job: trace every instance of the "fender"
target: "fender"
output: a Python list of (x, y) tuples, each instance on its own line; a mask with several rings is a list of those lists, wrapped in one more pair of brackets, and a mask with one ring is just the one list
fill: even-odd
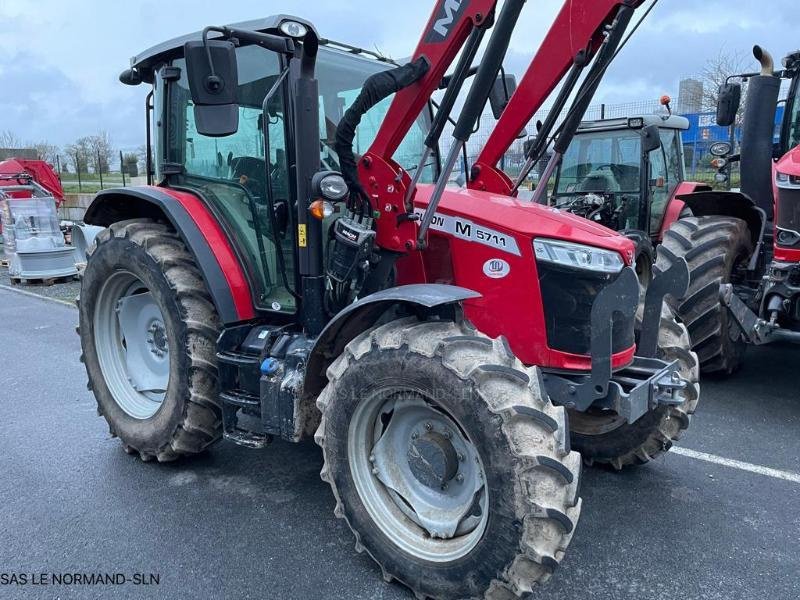
[(152, 186), (111, 189), (99, 192), (85, 213), (84, 223), (105, 227), (119, 221), (138, 218), (150, 218), (169, 221), (191, 252), (207, 286), (220, 318), (225, 325), (252, 319), (255, 315), (250, 286), (237, 256), (217, 219), (196, 195), (190, 193)]
[(714, 191), (702, 191), (689, 194), (683, 194), (676, 197), (682, 201), (692, 210), (693, 216), (699, 217), (704, 216), (729, 216), (741, 219), (747, 223), (753, 243), (753, 248), (758, 248), (762, 240), (766, 224), (766, 213), (758, 207), (750, 197), (740, 192)]
[(659, 232), (657, 242), (661, 243), (666, 232), (672, 225), (676, 221), (686, 216), (691, 216), (691, 211), (684, 202), (678, 199), (680, 196), (699, 192), (712, 191), (712, 187), (706, 184), (694, 182), (687, 182), (685, 181), (678, 184), (670, 198), (667, 205)]
[(319, 394), (327, 383), (326, 371), (328, 367), (341, 353), (347, 344), (364, 331), (375, 325), (381, 317), (392, 308), (405, 307), (414, 312), (429, 312), (438, 308), (457, 305), (465, 300), (480, 297), (479, 293), (462, 287), (439, 284), (414, 284), (387, 289), (370, 295), (349, 306), (336, 315), (327, 325), (314, 343), (309, 356), (308, 366), (305, 372), (304, 396), (314, 398)]

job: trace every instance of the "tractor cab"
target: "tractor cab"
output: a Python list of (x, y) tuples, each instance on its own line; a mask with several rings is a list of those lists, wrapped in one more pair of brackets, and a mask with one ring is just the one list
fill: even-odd
[[(240, 38), (233, 52), (235, 75), (238, 80), (231, 131), (219, 136), (202, 129), (208, 125), (208, 106), (199, 106), (191, 85), (191, 56), (186, 55), (184, 44), (202, 44), (203, 33), (199, 32), (158, 45), (131, 59), (135, 77), (153, 85), (153, 158), (149, 170), (156, 185), (193, 192), (208, 203), (242, 256), (255, 310), (290, 315), (297, 311), (294, 249), (298, 227), (294, 168), (298, 161), (293, 120), (298, 109), (292, 100), (297, 78), (296, 68), (290, 67), (291, 57)], [(323, 172), (340, 172), (339, 158), (334, 147), (337, 124), (358, 96), (367, 77), (397, 66), (373, 53), (323, 39), (316, 56), (315, 75), (318, 85), (319, 169)], [(398, 163), (409, 168), (418, 165), (431, 111), (423, 110), (394, 156)], [(391, 97), (380, 101), (361, 121), (354, 140), (354, 151), (358, 156), (370, 147), (390, 105)], [(300, 20), (279, 16), (229, 26), (238, 30), (256, 33), (285, 35), (280, 26), (311, 27)], [(421, 182), (433, 182), (439, 169), (435, 155), (422, 169)]]
[(619, 231), (636, 230), (645, 232), (655, 239), (661, 230), (667, 207), (677, 188), (685, 179), (685, 172), (681, 132), (688, 129), (689, 123), (685, 117), (646, 115), (633, 117), (582, 122), (556, 172), (555, 185), (550, 197), (550, 204)]

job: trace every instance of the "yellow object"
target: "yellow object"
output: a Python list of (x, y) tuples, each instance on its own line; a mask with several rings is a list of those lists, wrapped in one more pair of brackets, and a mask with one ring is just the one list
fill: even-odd
[(306, 224), (298, 224), (298, 246), (301, 248), (307, 248), (307, 228)]

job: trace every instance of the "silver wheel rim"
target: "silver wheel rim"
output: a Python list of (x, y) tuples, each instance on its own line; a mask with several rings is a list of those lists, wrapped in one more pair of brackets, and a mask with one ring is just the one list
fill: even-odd
[(146, 420), (155, 415), (162, 405), (169, 381), (170, 367), (169, 343), (163, 314), (148, 288), (134, 275), (124, 270), (113, 274), (102, 286), (98, 295), (93, 319), (95, 344), (99, 364), (106, 384), (115, 402), (127, 415), (139, 420)]
[(348, 460), (357, 492), (372, 519), (387, 537), (401, 549), (414, 557), (431, 562), (449, 562), (467, 555), (483, 537), (488, 520), (488, 487), (485, 483), (485, 470), (477, 450), (464, 431), (451, 416), (438, 405), (426, 399), (420, 393), (396, 390), (388, 393), (384, 391), (362, 400), (351, 419), (348, 434)]

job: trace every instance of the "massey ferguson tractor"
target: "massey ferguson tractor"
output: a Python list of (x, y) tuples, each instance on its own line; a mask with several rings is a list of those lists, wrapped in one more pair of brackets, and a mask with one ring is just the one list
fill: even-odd
[[(677, 260), (686, 260), (691, 270), (691, 286), (684, 300), (668, 299), (687, 327), (704, 371), (731, 374), (740, 364), (747, 344), (759, 345), (779, 341), (800, 342), (800, 149), (800, 98), (800, 50), (784, 58), (782, 70), (777, 71), (769, 53), (756, 45), (754, 55), (761, 64), (761, 72), (742, 75), (749, 79), (739, 155), (728, 155), (732, 148), (717, 148), (715, 152), (719, 157), (740, 162), (741, 192), (702, 192), (680, 197), (693, 212), (694, 217), (677, 221), (666, 234), (658, 260), (658, 268), (667, 269)], [(741, 97), (741, 83), (728, 83), (721, 88), (717, 117), (719, 125), (729, 126), (734, 123)], [(791, 82), (779, 139), (775, 143), (775, 117), (781, 85), (784, 81)]]
[[(85, 214), (86, 223), (107, 227), (96, 239), (84, 273), (79, 304), (82, 356), (99, 411), (128, 453), (163, 462), (199, 453), (221, 438), (252, 448), (262, 448), (275, 438), (296, 442), (313, 435), (325, 457), (321, 476), (333, 489), (336, 516), (345, 519), (357, 542), (379, 565), (386, 581), (397, 579), (423, 598), (516, 598), (547, 578), (563, 558), (579, 517), (580, 456), (617, 466), (642, 463), (667, 450), (685, 428), (698, 400), (697, 370), (686, 330), (662, 310), (664, 295), (683, 296), (689, 269), (679, 260), (649, 285), (636, 343), (635, 322), (640, 298), (631, 240), (579, 217), (501, 195), (446, 187), (454, 166), (487, 101), (524, 1), (507, 0), (498, 12), (494, 1), (438, 1), (410, 64), (398, 67), (354, 47), (321, 39), (311, 23), (287, 15), (204, 31), (159, 45), (135, 57), (121, 81), (153, 86), (147, 101), (148, 137), (152, 130), (151, 186), (102, 191)], [(486, 48), (455, 128), (453, 150), (441, 161), (437, 142), (486, 34)], [(617, 43), (635, 8), (630, 2), (608, 3), (601, 47)], [(568, 2), (559, 27), (567, 32), (587, 16), (579, 3)], [(437, 112), (430, 99), (463, 47)]]

